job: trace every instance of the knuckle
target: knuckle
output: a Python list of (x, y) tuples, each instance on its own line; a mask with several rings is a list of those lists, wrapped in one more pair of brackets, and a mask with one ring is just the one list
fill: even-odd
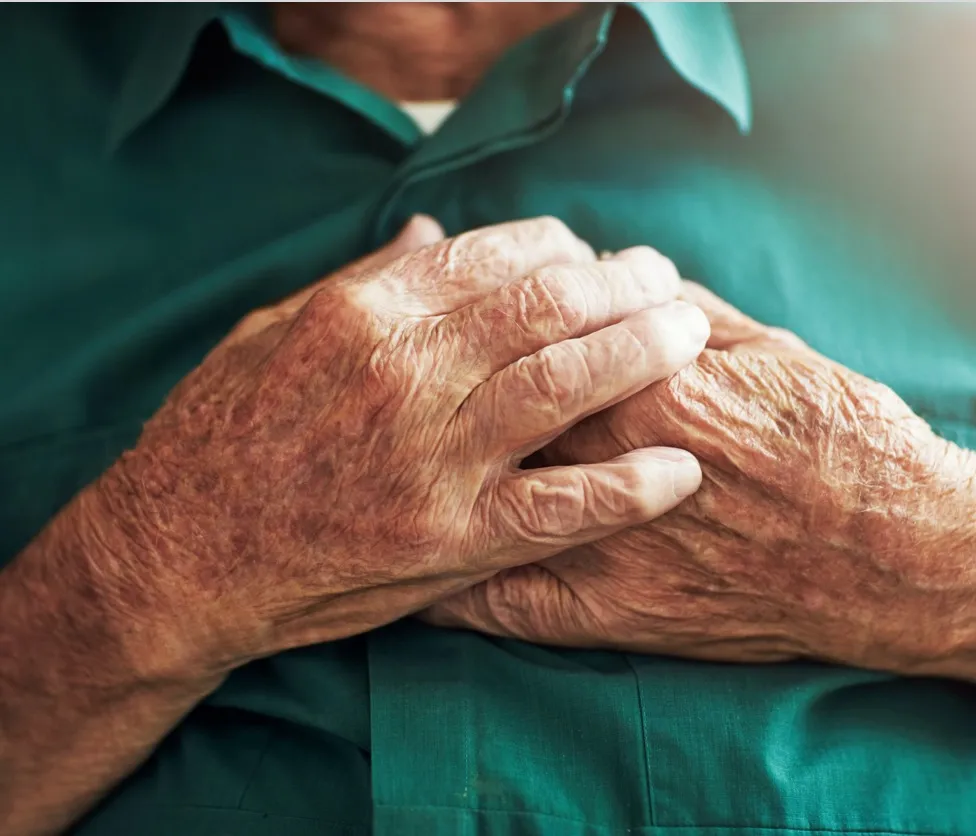
[(531, 222), (516, 221), (471, 230), (446, 241), (442, 246), (445, 252), (444, 260), (451, 264), (461, 264), (484, 261), (491, 263), (514, 264), (518, 262), (523, 247), (539, 236), (531, 233)]
[(656, 262), (656, 270), (663, 276), (674, 279), (680, 288), (680, 273), (674, 261), (670, 258), (659, 251), (651, 247), (645, 247)]
[(327, 325), (344, 316), (346, 312), (353, 309), (350, 304), (352, 290), (350, 286), (343, 284), (317, 291), (307, 301), (301, 310), (301, 320), (307, 327), (316, 328)]
[(661, 338), (652, 330), (649, 335), (640, 334), (630, 327), (621, 327), (615, 330), (615, 338), (610, 345), (614, 363), (612, 367), (614, 371), (623, 368), (645, 366), (648, 355), (662, 350), (659, 345)]
[(462, 253), (468, 258), (480, 259), (493, 256), (500, 253), (511, 258), (513, 246), (517, 249), (534, 246), (541, 242), (555, 243), (562, 248), (572, 248), (578, 245), (579, 241), (565, 223), (552, 216), (544, 216), (525, 220), (516, 221), (482, 228), (463, 233), (446, 245), (455, 253)]
[(491, 256), (499, 247), (499, 234), (496, 228), (489, 227), (469, 231), (445, 240), (427, 251), (424, 255), (444, 270), (450, 269), (473, 260), (479, 260)]
[(664, 301), (675, 297), (682, 291), (682, 281), (678, 270), (674, 262), (653, 248), (646, 246), (639, 246), (626, 251), (626, 258), (621, 262), (628, 270), (632, 276), (631, 280), (644, 290), (656, 301)]
[(639, 330), (623, 324), (608, 331), (606, 335), (590, 344), (582, 343), (579, 347), (584, 350), (572, 365), (576, 367), (574, 385), (585, 386), (592, 392), (600, 391), (606, 394), (621, 393), (631, 385), (640, 388), (662, 377), (658, 370), (660, 354), (655, 351), (655, 344)]
[(627, 311), (636, 311), (652, 305), (660, 305), (674, 301), (682, 293), (682, 282), (675, 264), (652, 248), (645, 246), (636, 246), (617, 253), (605, 253), (595, 267), (598, 289), (612, 307), (622, 305)]
[(565, 344), (559, 352), (546, 348), (536, 354), (517, 363), (515, 369), (521, 383), (518, 394), (522, 397), (522, 402), (529, 406), (535, 414), (557, 421), (582, 406), (584, 395), (590, 389), (589, 370), (585, 362), (568, 361), (566, 356), (586, 350), (581, 343), (571, 347)]
[(629, 466), (619, 475), (619, 488), (616, 492), (616, 497), (618, 516), (632, 515), (640, 519), (646, 519), (659, 514), (661, 497), (666, 496), (671, 499), (678, 496), (673, 469), (665, 469)]
[(380, 307), (377, 295), (379, 291), (371, 282), (338, 282), (314, 292), (305, 303), (298, 314), (300, 327), (317, 342), (326, 339), (329, 343), (335, 341), (349, 347), (361, 344), (376, 344), (386, 337), (389, 329), (384, 327), (377, 312)]
[(563, 221), (556, 217), (551, 215), (544, 215), (536, 218), (528, 223), (533, 224), (541, 235), (557, 241), (564, 240), (568, 243), (573, 242), (577, 240), (575, 235)]
[(519, 539), (534, 542), (543, 542), (568, 535), (584, 528), (588, 501), (585, 481), (560, 482), (528, 476), (519, 478), (507, 493), (500, 511), (507, 524)]
[(682, 282), (678, 268), (672, 260), (652, 249), (657, 262), (653, 272), (654, 287), (657, 297), (663, 300), (677, 297), (681, 293)]
[(562, 256), (553, 260), (564, 260), (567, 256), (571, 259), (593, 260), (595, 255), (591, 247), (583, 241), (561, 220), (553, 216), (540, 216), (529, 220), (515, 222), (512, 228), (512, 233), (520, 245), (529, 249), (540, 248), (550, 252), (554, 255), (558, 253)]
[(590, 497), (590, 511), (591, 523), (605, 525), (618, 524), (623, 521), (634, 522), (646, 519), (652, 516), (656, 508), (653, 498), (658, 487), (652, 473), (634, 464), (615, 463), (611, 472), (601, 472), (598, 477), (594, 471), (586, 472), (587, 492)]
[[(626, 337), (622, 336), (618, 346), (622, 361), (639, 362), (643, 357), (661, 370), (672, 370), (683, 367), (694, 358), (687, 320), (675, 321), (669, 311), (662, 309), (652, 309), (645, 314), (638, 329), (640, 334), (628, 329)], [(704, 339), (699, 347), (704, 349)]]
[(384, 342), (373, 350), (363, 368), (360, 377), (362, 393), (366, 402), (378, 409), (391, 404), (401, 404), (416, 394), (417, 390), (423, 386), (422, 364), (390, 343)]
[(506, 223), (470, 231), (430, 250), (432, 254), (437, 255), (443, 269), (463, 269), (477, 263), (481, 269), (510, 281), (540, 263), (558, 263), (577, 260), (591, 261), (594, 256), (591, 248), (577, 237), (563, 222), (553, 217), (543, 217)]
[(532, 595), (533, 587), (529, 581), (531, 573), (542, 571), (536, 566), (509, 569), (504, 575), (496, 575), (477, 587), (477, 611), (484, 614), (482, 619), (487, 626), (494, 626), (496, 630), (506, 632), (515, 631), (524, 636), (529, 625), (537, 616), (539, 600)]
[(260, 332), (285, 318), (286, 316), (273, 307), (267, 307), (255, 310), (239, 320), (228, 336), (228, 342), (237, 342)]
[(368, 283), (349, 282), (322, 289), (312, 296), (299, 313), (292, 356), (294, 368), (305, 368), (309, 374), (318, 375), (327, 371), (331, 378), (352, 387), (351, 394), (360, 401), (362, 407), (376, 412), (392, 405), (401, 406), (422, 384), (427, 362), (415, 328), (404, 321), (394, 319), (377, 312)]
[(584, 326), (588, 317), (586, 297), (578, 280), (574, 278), (569, 270), (554, 268), (546, 268), (532, 273), (522, 281), (513, 286), (514, 305), (513, 318), (517, 325), (524, 330), (536, 330), (544, 323), (545, 330), (556, 335), (576, 335)]
[(323, 288), (312, 295), (306, 304), (306, 308), (324, 316), (334, 316), (338, 313), (344, 313), (353, 314), (370, 312), (376, 304), (376, 292), (371, 281), (340, 281)]
[(554, 245), (554, 249), (584, 260), (591, 260), (595, 258), (595, 254), (590, 246), (582, 240), (561, 220), (553, 216), (541, 216), (535, 220), (538, 236)]

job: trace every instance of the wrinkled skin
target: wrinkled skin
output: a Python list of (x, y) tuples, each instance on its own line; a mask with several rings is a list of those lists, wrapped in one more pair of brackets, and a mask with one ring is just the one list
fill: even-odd
[(525, 473), (516, 465), (574, 423), (687, 365), (705, 348), (709, 322), (697, 307), (675, 300), (681, 283), (672, 264), (649, 248), (637, 248), (602, 262), (558, 220), (536, 219), (471, 232), (447, 241), (429, 218), (415, 252), (408, 244), (346, 270), (293, 298), (248, 317), (176, 388), (130, 450), (73, 507), (103, 614), (132, 645), (133, 664), (148, 664), (147, 677), (186, 677), (188, 669), (217, 673), (283, 649), (342, 638), (380, 626), (511, 566), (538, 560), (659, 515), (699, 486), (701, 471), (692, 456), (643, 449), (593, 463)]
[(543, 451), (548, 463), (587, 462), (645, 445), (662, 444), (690, 450), (700, 459), (705, 477), (699, 492), (659, 519), (540, 563), (511, 570), (436, 606), (423, 617), (435, 623), (550, 644), (611, 648), (725, 661), (762, 662), (808, 657), (903, 672), (940, 672), (939, 664), (973, 635), (972, 601), (976, 587), (976, 500), (973, 456), (941, 440), (889, 389), (823, 358), (790, 333), (761, 326), (693, 283), (686, 283), (684, 295), (705, 309), (713, 326), (709, 347), (694, 365), (575, 427)]

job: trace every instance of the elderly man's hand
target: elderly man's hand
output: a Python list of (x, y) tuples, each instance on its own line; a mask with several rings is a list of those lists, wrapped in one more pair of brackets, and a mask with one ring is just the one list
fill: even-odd
[(389, 622), (509, 567), (546, 557), (650, 519), (669, 509), (700, 484), (699, 466), (650, 450), (620, 451), (600, 460), (538, 472), (519, 471), (517, 462), (583, 418), (678, 370), (700, 354), (708, 335), (708, 322), (698, 307), (674, 300), (681, 287), (673, 264), (644, 247), (602, 262), (558, 221), (543, 219), (481, 230), (427, 247), (382, 267), (347, 271), (310, 292), (247, 318), (171, 395), (138, 442), (81, 500), (90, 537), (100, 605), (158, 677), (196, 664), (201, 670), (227, 670), (248, 660), (291, 647), (346, 637)]
[(808, 656), (862, 666), (906, 672), (944, 672), (940, 664), (974, 636), (976, 580), (976, 502), (972, 456), (939, 439), (891, 390), (824, 359), (791, 334), (759, 325), (697, 286), (688, 283), (684, 294), (705, 309), (713, 326), (709, 347), (696, 364), (569, 431), (545, 451), (548, 464), (597, 461), (641, 446), (661, 444), (693, 451), (705, 474), (701, 490), (664, 517), (538, 564), (512, 569), (436, 606), (424, 616), (435, 623), (554, 644), (616, 648), (727, 661), (769, 661)]

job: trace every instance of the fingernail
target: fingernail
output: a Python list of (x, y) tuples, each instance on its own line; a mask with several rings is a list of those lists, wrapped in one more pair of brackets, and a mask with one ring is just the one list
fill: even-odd
[(684, 498), (696, 492), (701, 485), (702, 475), (700, 464), (692, 454), (684, 450), (673, 448), (655, 448), (653, 452), (655, 457), (668, 463), (673, 482), (673, 488), (676, 496)]

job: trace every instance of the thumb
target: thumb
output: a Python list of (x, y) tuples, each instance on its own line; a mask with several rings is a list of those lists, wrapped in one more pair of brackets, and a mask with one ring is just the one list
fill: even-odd
[(354, 276), (364, 271), (381, 267), (408, 253), (442, 240), (445, 236), (444, 230), (436, 220), (427, 215), (414, 215), (391, 241), (379, 249), (343, 267), (274, 305), (254, 311), (242, 320), (227, 337), (228, 342), (238, 342), (276, 323), (287, 319), (296, 314), (314, 294), (326, 285), (340, 279)]
[(430, 216), (419, 214), (411, 217), (397, 235), (389, 242), (377, 250), (345, 266), (331, 276), (330, 279), (343, 278), (371, 269), (381, 267), (402, 256), (443, 240), (446, 234), (440, 224)]
[(430, 216), (422, 214), (418, 214), (411, 217), (398, 234), (392, 241), (378, 252), (389, 252), (391, 259), (407, 253), (438, 242), (446, 236), (444, 230), (437, 220)]

